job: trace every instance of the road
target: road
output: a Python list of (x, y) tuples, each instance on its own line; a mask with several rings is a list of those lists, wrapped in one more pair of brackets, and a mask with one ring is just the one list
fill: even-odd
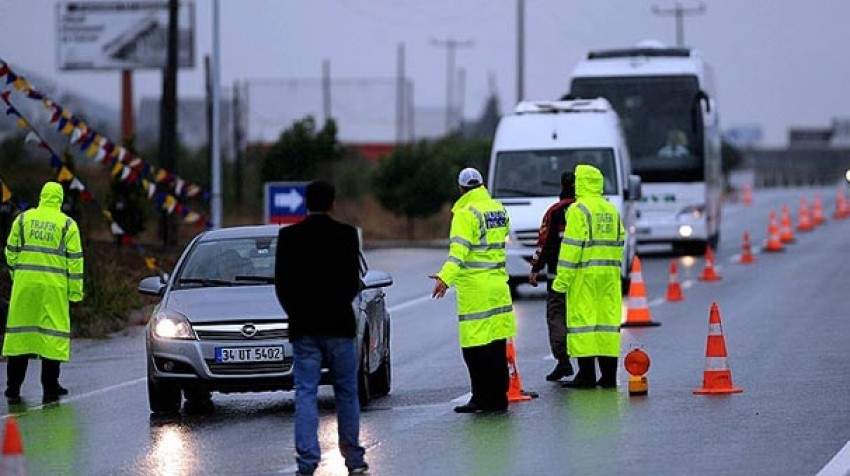
[[(756, 190), (753, 204), (731, 203), (725, 208), (715, 270), (723, 279), (711, 283), (698, 280), (705, 267), (704, 257), (677, 257), (660, 248), (639, 248), (651, 316), (660, 326), (623, 328), (623, 354), (638, 346), (651, 356), (648, 396), (630, 396), (625, 386), (629, 376), (621, 366), (618, 389), (571, 390), (543, 380), (555, 362), (549, 355), (544, 318), (544, 288), (523, 287), (514, 303), (518, 322), (517, 362), (524, 389), (537, 392), (540, 398), (512, 404), (507, 415), (455, 415), (451, 407), (468, 399), (468, 379), (458, 347), (453, 290), (442, 300), (431, 300), (429, 274), (437, 270), (445, 256), (446, 249), (375, 249), (366, 254), (371, 268), (389, 270), (396, 278), (387, 298), (392, 314), (393, 392), (362, 412), (362, 436), (373, 475), (535, 475), (539, 474), (768, 475), (838, 475), (850, 471), (850, 458), (843, 449), (850, 439), (850, 366), (846, 365), (850, 329), (846, 312), (847, 272), (850, 261), (850, 219), (832, 220), (835, 187)], [(62, 381), (72, 392), (58, 404), (41, 406), (37, 363), (32, 365), (23, 391), (26, 407), (13, 409), (21, 429), (28, 474), (130, 475), (291, 474), (295, 471), (293, 440), (293, 394), (285, 392), (244, 395), (215, 395), (213, 413), (185, 410), (178, 418), (151, 418), (146, 401), (143, 329), (136, 326), (104, 340), (75, 340), (70, 364), (63, 366)], [(800, 198), (811, 201), (817, 192), (823, 199), (828, 221), (810, 232), (795, 232), (796, 241), (779, 254), (760, 251), (767, 237), (769, 212), (787, 204), (795, 224)], [(706, 344), (711, 303), (718, 304), (733, 382), (743, 393), (715, 396), (694, 395), (706, 368)], [(321, 438), (326, 452), (318, 475), (345, 475), (343, 462), (335, 448), (335, 429), (331, 392), (322, 392)], [(681, 302), (665, 302), (670, 260), (677, 260), (684, 298)], [(750, 234), (756, 261), (749, 266), (739, 263), (744, 231)], [(6, 419), (10, 410), (0, 401)]]

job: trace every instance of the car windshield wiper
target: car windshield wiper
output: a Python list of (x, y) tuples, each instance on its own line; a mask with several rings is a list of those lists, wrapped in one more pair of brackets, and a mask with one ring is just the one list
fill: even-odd
[(274, 277), (258, 275), (238, 275), (234, 277), (234, 281), (247, 281), (250, 283), (233, 283), (236, 284), (251, 284), (255, 283), (268, 284), (274, 284), (275, 279)]
[(178, 284), (183, 285), (188, 285), (195, 284), (212, 287), (219, 286), (230, 286), (234, 285), (233, 281), (220, 279), (202, 278), (178, 278)]

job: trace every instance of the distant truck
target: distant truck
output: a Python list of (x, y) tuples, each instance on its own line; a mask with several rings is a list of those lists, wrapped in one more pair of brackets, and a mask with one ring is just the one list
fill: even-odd
[(519, 285), (528, 282), (531, 256), (535, 250), (540, 223), (547, 208), (559, 199), (561, 172), (574, 170), (577, 164), (590, 164), (600, 169), (604, 177), (604, 197), (616, 206), (620, 213), (627, 232), (624, 259), (621, 272), (624, 291), (628, 289), (631, 265), (635, 255), (636, 200), (641, 196), (641, 179), (632, 173), (629, 154), (618, 116), (606, 99), (590, 99), (555, 101), (524, 101), (517, 104), (513, 113), (502, 117), (497, 128), (491, 152), (488, 182), (488, 188), (494, 198), (504, 204), (510, 217), (511, 227), (507, 245), (507, 268), (511, 291), (515, 294)]

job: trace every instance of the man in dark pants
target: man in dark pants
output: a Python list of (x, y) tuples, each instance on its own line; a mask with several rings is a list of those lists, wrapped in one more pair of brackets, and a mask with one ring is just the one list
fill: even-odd
[(575, 177), (572, 171), (564, 171), (561, 176), (561, 188), (559, 196), (559, 201), (550, 206), (545, 213), (538, 232), (537, 248), (532, 257), (529, 283), (533, 286), (537, 286), (539, 272), (545, 265), (548, 271), (546, 314), (551, 353), (556, 360), (556, 366), (546, 377), (546, 381), (557, 381), (563, 378), (571, 376), (574, 372), (567, 349), (566, 314), (566, 299), (565, 294), (553, 290), (552, 286), (557, 270), (558, 255), (566, 221), (565, 215), (567, 209), (575, 200)]
[(505, 239), (509, 230), (509, 218), (504, 206), (490, 197), (480, 172), (473, 168), (465, 168), (458, 174), (458, 185), (461, 195), (452, 208), (449, 253), (440, 271), (429, 276), (435, 283), (432, 292), (432, 298), (443, 298), (450, 285), (456, 285), (459, 339), (464, 361), (468, 370), (472, 394), (468, 403), (454, 407), (456, 413), (488, 413), (505, 411), (508, 407), (509, 378), (506, 347), (507, 339), (516, 336), (516, 326), (505, 263)]
[[(296, 399), (295, 432), (296, 461), (299, 475), (313, 475), (322, 457), (318, 434), (319, 418), (317, 396), (323, 362), (328, 365), (332, 377), (337, 415), (339, 448), (350, 474), (360, 474), (369, 469), (364, 459), (365, 449), (359, 444), (359, 425), (360, 411), (357, 386), (356, 323), (353, 302), (361, 285), (361, 258), (358, 234), (354, 227), (337, 221), (331, 215), (335, 198), (335, 187), (326, 181), (313, 181), (306, 186), (305, 197), (308, 216), (301, 222), (280, 229), (276, 251), (275, 276), (276, 295), (289, 320), (289, 336), (294, 352), (294, 375)], [(317, 290), (322, 294), (320, 300), (314, 297)]]

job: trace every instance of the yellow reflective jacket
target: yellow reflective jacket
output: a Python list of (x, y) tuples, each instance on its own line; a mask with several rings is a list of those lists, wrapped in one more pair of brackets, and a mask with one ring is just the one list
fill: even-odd
[(2, 352), (4, 356), (32, 354), (55, 360), (66, 361), (70, 359), (70, 326), (69, 301), (81, 301), (83, 297), (83, 255), (78, 227), (75, 221), (62, 212), (63, 190), (59, 183), (49, 182), (43, 186), (38, 207), (23, 212), (15, 218), (9, 232), (5, 254), (12, 279), (12, 287), (6, 332)]
[(579, 165), (575, 168), (577, 201), (566, 210), (566, 226), (559, 253), (557, 272), (553, 285), (553, 290), (567, 293), (567, 346), (572, 357), (604, 356), (620, 356), (620, 326), (622, 314), (621, 267), (626, 233), (617, 209), (602, 197), (603, 177), (599, 170), (589, 165)]
[(506, 211), (500, 203), (492, 199), (485, 187), (478, 187), (467, 192), (457, 200), (452, 209), (453, 216), (451, 225), (449, 254), (438, 275), (447, 285), (456, 287), (460, 347), (470, 347), (484, 345), (496, 340), (511, 338), (516, 335), (516, 326), (505, 263), (505, 242), (509, 228), (509, 219)]

